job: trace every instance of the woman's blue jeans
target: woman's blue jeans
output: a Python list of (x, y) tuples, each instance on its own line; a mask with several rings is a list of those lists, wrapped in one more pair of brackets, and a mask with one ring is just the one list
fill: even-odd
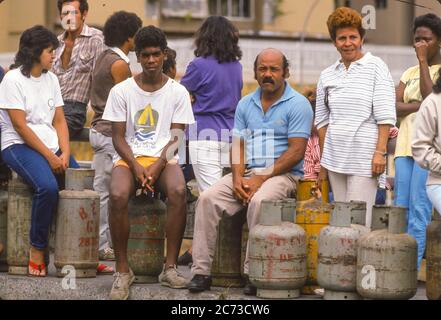
[[(48, 240), (50, 227), (53, 215), (57, 207), (58, 202), (59, 184), (61, 176), (55, 176), (55, 175), (46, 159), (39, 153), (25, 144), (15, 144), (2, 151), (2, 156), (5, 163), (21, 177), (22, 177), (29, 186), (33, 189), (34, 193), (32, 203), (30, 237), (30, 244), (37, 249), (44, 250), (48, 245)], [(72, 156), (69, 165), (72, 168), (79, 168), (78, 164)]]
[(424, 254), (426, 239), (426, 226), (431, 222), (432, 205), (428, 197), (426, 189), (426, 184), (428, 175), (428, 171), (422, 168), (410, 157), (399, 157), (395, 159), (394, 205), (408, 208), (408, 233), (416, 239), (418, 246), (418, 270), (420, 267), (422, 258)]

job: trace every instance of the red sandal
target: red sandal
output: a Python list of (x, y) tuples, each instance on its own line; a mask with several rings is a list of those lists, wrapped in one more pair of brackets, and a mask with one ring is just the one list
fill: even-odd
[(108, 266), (104, 264), (99, 263), (97, 267), (97, 273), (100, 274), (112, 274), (114, 273), (114, 269), (110, 266)]
[[(28, 276), (33, 277), (46, 277), (46, 268), (45, 263), (43, 263), (39, 265), (30, 260), (28, 266)], [(39, 272), (39, 275), (38, 275), (31, 273), (31, 271), (35, 271)], [(44, 271), (44, 275), (43, 273)]]

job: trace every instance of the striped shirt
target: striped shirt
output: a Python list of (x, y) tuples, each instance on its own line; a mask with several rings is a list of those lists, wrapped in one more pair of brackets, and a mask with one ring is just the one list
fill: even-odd
[[(321, 74), (317, 88), (316, 116), (315, 123), (318, 129), (328, 126), (325, 141), (321, 165), (331, 171), (343, 174), (367, 177), (372, 177), (372, 160), (378, 138), (378, 125), (383, 124), (395, 125), (396, 120), (394, 83), (387, 66), (381, 59), (366, 52), (364, 57), (352, 63), (348, 69), (339, 61), (326, 69)], [(326, 99), (328, 107), (324, 104)]]
[(309, 138), (304, 158), (304, 179), (311, 180), (317, 180), (319, 175), (321, 166), (320, 161), (321, 156), (320, 151), (319, 138), (316, 133)]
[(66, 36), (66, 32), (58, 36), (60, 44), (56, 51), (56, 59), (52, 70), (57, 76), (59, 80), (64, 101), (70, 101), (79, 102), (87, 104), (89, 102), (92, 78), (92, 72), (95, 66), (96, 61), (100, 55), (105, 49), (103, 34), (100, 30), (87, 26), (85, 23), (82, 32), (75, 42), (70, 61), (67, 69), (63, 69), (61, 57), (65, 49), (65, 44), (64, 40)]

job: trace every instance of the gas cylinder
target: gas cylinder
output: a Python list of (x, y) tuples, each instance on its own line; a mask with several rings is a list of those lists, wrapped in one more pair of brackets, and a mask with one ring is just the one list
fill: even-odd
[[(96, 271), (98, 264), (99, 230), (100, 212), (100, 198), (97, 192), (84, 189), (85, 184), (81, 183), (81, 174), (85, 174), (85, 182), (89, 174), (89, 170), (75, 169), (68, 169), (66, 175), (66, 185), (70, 188), (60, 192), (58, 206), (56, 221), (55, 250), (55, 266), (57, 270), (57, 276), (62, 277), (66, 276), (65, 267), (74, 268), (76, 278), (85, 278), (96, 277)], [(73, 183), (69, 181), (70, 177), (75, 177), (78, 183)]]
[(307, 279), (305, 285), (302, 289), (302, 294), (314, 294), (314, 290), (318, 288), (317, 281), (318, 248), (318, 238), (321, 230), (329, 224), (330, 216), (332, 209), (332, 205), (325, 203), (313, 197), (312, 199), (304, 201), (297, 201), (296, 218), (296, 223), (305, 230), (306, 234), (307, 250)]
[[(316, 180), (312, 180), (304, 179), (305, 180), (300, 180), (297, 188), (297, 192), (296, 199), (298, 202), (301, 201), (305, 201), (316, 197), (317, 193), (318, 186)], [(329, 184), (327, 180), (323, 180), (321, 186), (321, 192), (322, 198), (321, 198), (324, 203), (329, 203)]]
[(383, 229), (387, 229), (388, 225), (387, 223), (389, 215), (392, 209), (393, 211), (395, 207), (383, 205), (375, 205), (374, 207), (373, 205), (372, 216), (372, 220), (371, 231), (379, 230)]
[(8, 185), (7, 181), (0, 181), (0, 242), (3, 246), (4, 250), (0, 255), (0, 272), (8, 272), (7, 257), (7, 219), (8, 197)]
[(307, 273), (306, 260), (306, 233), (301, 227), (293, 223), (295, 220), (295, 199), (286, 199), (277, 201), (263, 201), (261, 205), (261, 212), (259, 222), (249, 233), (249, 279), (257, 287), (257, 297), (263, 298), (280, 299), (296, 298), (300, 296), (300, 290), (306, 282)]
[(351, 227), (351, 212), (352, 204), (345, 202), (335, 202), (333, 211), (331, 217), (330, 225), (322, 229), (319, 236), (318, 245), (318, 284), (325, 289), (324, 300), (356, 300), (361, 298), (356, 291), (356, 272), (357, 250), (357, 243), (359, 239), (367, 230), (365, 229)]
[(211, 270), (212, 282), (212, 286), (225, 287), (240, 287), (244, 286), (244, 281), (241, 275), (241, 261), (242, 227), (246, 220), (246, 211), (243, 210), (232, 216), (223, 215), (219, 224), (216, 244), (216, 248)]
[(127, 252), (129, 264), (135, 275), (135, 283), (158, 283), (158, 277), (162, 271), (164, 263), (165, 233), (166, 205), (160, 199), (160, 195), (156, 194), (154, 197), (143, 194), (132, 198), (129, 202), (129, 215), (130, 233), (128, 243), (128, 250)]
[(426, 290), (426, 294), (429, 300), (441, 300), (441, 215), (435, 211), (432, 220), (431, 224), (427, 227), (426, 232)]
[(78, 169), (68, 169), (66, 173), (65, 190), (94, 190), (93, 186), (95, 171), (94, 169), (80, 168)]
[(365, 226), (366, 220), (366, 212), (367, 214), (366, 206), (366, 202), (362, 201), (350, 201), (351, 221), (351, 227), (356, 229), (360, 229), (360, 232), (363, 234), (370, 232), (370, 228), (369, 228)]
[(396, 207), (390, 207), (387, 221), (388, 229), (375, 230), (363, 236), (359, 241), (357, 268), (357, 290), (362, 297), (370, 299), (410, 299), (417, 293), (417, 244), (415, 239), (406, 233), (407, 227), (407, 219), (406, 208)]
[(8, 185), (8, 201), (7, 240), (7, 262), (9, 266), (9, 274), (18, 275), (28, 275), (28, 267), (30, 247), (30, 242), (29, 238), (31, 221), (32, 199), (33, 195), (32, 190), (23, 179), (13, 172), (12, 177)]

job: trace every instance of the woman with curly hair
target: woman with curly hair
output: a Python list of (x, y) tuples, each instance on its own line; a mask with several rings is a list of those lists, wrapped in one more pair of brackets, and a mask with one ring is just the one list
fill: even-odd
[(396, 123), (395, 104), (395, 92), (393, 80), (386, 64), (379, 58), (369, 53), (363, 53), (362, 48), (366, 31), (362, 28), (362, 17), (357, 11), (344, 7), (340, 7), (329, 16), (327, 23), (331, 39), (342, 58), (322, 72), (317, 87), (316, 112), (315, 124), (318, 129), (322, 156), (319, 180), (329, 178), (335, 201), (345, 201), (358, 200), (367, 202), (366, 226), (371, 227), (372, 207), (375, 203), (378, 181), (378, 176), (385, 172), (386, 164), (387, 145), (390, 127)]
[(30, 239), (31, 249), (28, 269), (31, 276), (44, 277), (47, 273), (44, 261), (44, 253), (48, 245), (48, 234), (52, 218), (57, 205), (59, 188), (57, 179), (63, 176), (68, 167), (79, 167), (70, 154), (68, 130), (62, 107), (63, 103), (60, 87), (57, 77), (50, 72), (54, 59), (54, 50), (60, 45), (55, 35), (42, 26), (36, 26), (23, 32), (15, 59), (14, 70), (8, 72), (0, 85), (0, 116), (2, 156), (6, 164), (22, 177), (33, 190), (33, 196), (31, 216)]
[(190, 157), (200, 194), (221, 179), (224, 166), (229, 163), (229, 145), (231, 141), (230, 134), (234, 124), (234, 118), (236, 107), (241, 97), (241, 91), (243, 86), (242, 73), (242, 67), (239, 61), (243, 55), (238, 45), (239, 34), (237, 29), (227, 18), (220, 16), (211, 16), (205, 20), (196, 33), (195, 45), (196, 49), (194, 53), (196, 57), (189, 65), (180, 83), (192, 94), (193, 108), (196, 124), (189, 126), (189, 149)]
[(396, 107), (397, 115), (401, 118), (400, 131), (397, 140), (395, 156), (395, 205), (408, 207), (408, 233), (416, 239), (418, 244), (418, 268), (420, 267), (425, 248), (426, 228), (431, 219), (432, 206), (427, 194), (426, 183), (428, 175), (427, 166), (420, 167), (413, 157), (411, 146), (416, 113), (420, 108), (422, 101), (432, 93), (433, 84), (436, 79), (441, 68), (441, 55), (440, 51), (441, 41), (441, 19), (433, 14), (426, 14), (415, 19), (413, 28), (415, 53), (418, 60), (418, 65), (411, 67), (403, 73), (397, 91)]

